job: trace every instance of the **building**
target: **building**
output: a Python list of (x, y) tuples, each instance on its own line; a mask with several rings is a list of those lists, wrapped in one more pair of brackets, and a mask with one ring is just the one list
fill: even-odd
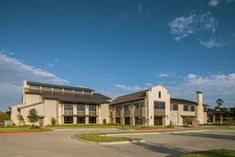
[[(27, 81), (23, 81), (23, 89), (22, 100), (21, 104), (15, 105), (11, 107), (11, 120), (17, 125), (24, 124), (29, 125), (31, 124), (28, 120), (27, 116), (30, 109), (35, 108), (41, 118), (38, 125), (46, 126), (51, 124), (51, 120), (52, 118), (56, 120), (57, 124), (88, 124), (95, 123), (99, 124), (103, 123), (104, 118), (108, 124), (109, 116), (109, 106), (110, 98), (101, 94), (93, 92), (94, 90), (87, 88), (66, 86), (49, 84), (33, 82)], [(18, 115), (23, 116), (23, 122), (19, 120)]]
[(109, 107), (110, 109), (110, 123), (118, 123), (124, 125), (143, 125), (147, 126), (160, 125), (178, 125), (191, 124), (194, 122), (201, 124), (207, 123), (207, 105), (203, 104), (203, 92), (196, 92), (196, 102), (188, 100), (181, 99), (171, 98), (170, 93), (162, 86), (156, 86), (145, 90), (134, 93), (118, 97), (112, 101)]
[[(201, 124), (207, 123), (207, 106), (203, 102), (203, 92), (196, 92), (196, 102), (182, 99), (171, 98), (170, 93), (162, 86), (156, 86), (142, 91), (118, 97), (112, 101), (109, 97), (94, 92), (94, 90), (87, 88), (66, 86), (24, 81), (23, 86), (22, 103), (11, 107), (11, 119), (16, 125), (25, 124), (31, 124), (28, 120), (27, 116), (30, 109), (35, 108), (41, 118), (39, 121), (39, 125), (47, 126), (51, 124), (51, 119), (54, 118), (59, 125), (66, 124), (91, 124), (115, 123), (125, 125), (143, 125), (147, 126), (160, 125), (178, 125), (191, 124), (194, 122)], [(23, 122), (19, 121), (18, 115), (22, 115), (24, 120)]]

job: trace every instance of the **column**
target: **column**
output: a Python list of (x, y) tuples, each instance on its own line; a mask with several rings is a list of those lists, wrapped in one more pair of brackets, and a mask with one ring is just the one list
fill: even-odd
[(134, 116), (135, 106), (133, 105), (132, 104), (130, 112), (131, 124), (133, 126), (135, 126), (135, 114)]
[(116, 125), (116, 107), (113, 107), (112, 117), (113, 119), (112, 123), (115, 123)]
[(120, 119), (121, 123), (120, 121), (121, 125), (125, 125), (124, 111), (124, 106), (122, 106), (121, 109), (120, 115), (121, 121)]
[(96, 105), (96, 116), (97, 114), (96, 120), (96, 124), (102, 124), (103, 123), (103, 119), (101, 119), (101, 112), (100, 105)]
[(73, 104), (73, 124), (77, 124), (77, 105), (75, 104)]
[(86, 104), (85, 107), (85, 124), (89, 124), (89, 105)]
[(216, 117), (217, 116), (213, 115), (213, 124), (217, 123), (216, 122)]
[(223, 117), (221, 113), (220, 118), (220, 123), (222, 126), (223, 122)]

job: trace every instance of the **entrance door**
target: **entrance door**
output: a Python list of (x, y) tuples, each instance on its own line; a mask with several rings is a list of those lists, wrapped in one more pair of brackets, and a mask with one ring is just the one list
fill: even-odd
[(154, 125), (163, 125), (163, 117), (159, 117), (155, 116), (154, 119)]

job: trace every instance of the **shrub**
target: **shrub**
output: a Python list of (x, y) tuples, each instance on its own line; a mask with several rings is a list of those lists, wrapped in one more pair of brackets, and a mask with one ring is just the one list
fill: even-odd
[(53, 117), (51, 117), (51, 124), (52, 126), (56, 125), (56, 119)]
[(33, 123), (31, 126), (31, 128), (35, 128), (35, 124), (34, 123), (38, 121), (40, 117), (39, 117), (36, 109), (34, 108), (32, 109), (30, 109), (27, 117), (29, 120), (29, 122)]
[(107, 122), (106, 119), (103, 119), (103, 123), (105, 126)]

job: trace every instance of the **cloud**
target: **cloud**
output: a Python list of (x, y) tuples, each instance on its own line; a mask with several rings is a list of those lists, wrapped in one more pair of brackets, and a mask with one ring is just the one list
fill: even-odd
[(139, 15), (141, 15), (143, 11), (143, 3), (139, 3), (137, 10)]
[(223, 1), (221, 0), (210, 0), (208, 4), (210, 7), (214, 7), (218, 6), (219, 3)]
[[(27, 80), (43, 82), (51, 83), (62, 84), (68, 83), (68, 81), (57, 76), (47, 71), (25, 64), (21, 61), (15, 58), (9, 56), (5, 54), (0, 53), (0, 74), (1, 72), (0, 79), (0, 100), (1, 100), (0, 104), (1, 108), (7, 109), (5, 108), (7, 107), (5, 106), (21, 102), (20, 101), (20, 94), (22, 90), (22, 84), (23, 80)], [(17, 101), (15, 101), (16, 99), (17, 97)]]
[(54, 61), (55, 62), (59, 62), (59, 60), (55, 58)]
[[(212, 7), (216, 7), (225, 0), (209, 0), (208, 6)], [(226, 0), (227, 3), (231, 3), (235, 1), (233, 0)]]
[(144, 88), (137, 86), (129, 86), (121, 84), (116, 84), (115, 86), (118, 88), (122, 89), (122, 90), (135, 91), (143, 90)]
[(48, 66), (52, 67), (56, 67), (55, 66), (54, 64), (50, 64), (49, 62)]
[(168, 24), (170, 28), (170, 33), (174, 36), (173, 38), (178, 41), (179, 41), (184, 38), (188, 37), (194, 34), (204, 31), (209, 31), (213, 34), (215, 34), (216, 30), (217, 24), (218, 23), (215, 18), (210, 12), (207, 12), (202, 14), (190, 13), (192, 14), (177, 17), (171, 20)]
[(191, 73), (189, 73), (184, 79), (181, 83), (178, 83), (172, 86), (168, 86), (169, 90), (170, 90), (173, 97), (184, 98), (190, 99), (191, 100), (195, 100), (195, 91), (199, 90), (204, 92), (205, 98), (205, 102), (208, 103), (213, 106), (217, 98), (223, 98), (228, 105), (235, 105), (234, 92), (235, 94), (235, 73), (224, 74), (222, 73), (213, 74), (202, 76), (197, 74)]
[(200, 44), (207, 47), (208, 48), (221, 47), (229, 44), (231, 42), (225, 42), (221, 40), (217, 40), (213, 38), (212, 38), (208, 40), (201, 40), (199, 39)]
[(159, 77), (169, 77), (171, 76), (167, 73), (162, 73), (157, 76)]

